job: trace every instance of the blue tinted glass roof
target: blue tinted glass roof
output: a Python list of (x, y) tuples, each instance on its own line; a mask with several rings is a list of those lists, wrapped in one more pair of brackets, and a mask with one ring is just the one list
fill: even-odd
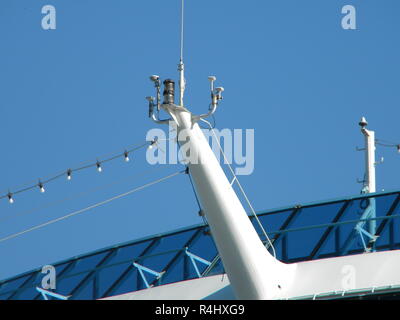
[[(74, 299), (96, 299), (138, 290), (148, 287), (222, 273), (224, 268), (207, 224), (201, 224), (170, 232), (125, 243), (86, 254), (53, 264), (56, 270), (56, 288), (53, 292)], [(287, 262), (303, 261), (359, 253), (369, 250), (391, 250), (400, 248), (400, 232), (394, 232), (400, 228), (400, 191), (353, 197), (259, 212), (258, 216), (273, 243), (278, 259)], [(42, 294), (35, 287), (40, 287), (44, 275), (40, 268), (0, 282), (0, 299), (43, 299)], [(358, 228), (368, 229), (372, 221), (375, 221), (375, 237), (361, 236)], [(251, 217), (256, 230), (260, 230), (252, 217)], [(264, 237), (260, 231), (261, 240), (265, 241)], [(371, 215), (372, 207), (376, 218)]]

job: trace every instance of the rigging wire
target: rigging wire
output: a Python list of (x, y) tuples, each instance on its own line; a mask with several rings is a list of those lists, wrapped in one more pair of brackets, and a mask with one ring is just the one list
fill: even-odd
[(131, 194), (166, 180), (176, 176), (183, 173), (186, 173), (186, 168), (185, 170), (181, 170), (171, 174), (145, 184), (113, 197), (105, 200), (84, 208), (72, 212), (59, 218), (53, 219), (20, 232), (15, 233), (0, 239), (0, 243), (30, 232), (44, 227), (71, 217), (85, 212), (113, 201)]
[(385, 140), (377, 139), (375, 139), (375, 141), (376, 145), (377, 145), (390, 148), (396, 148), (398, 153), (400, 153), (400, 143), (397, 143)]
[[(206, 218), (203, 213), (201, 205), (194, 186), (192, 178), (190, 174), (188, 174), (190, 183), (196, 200), (196, 202), (198, 206), (199, 210), (199, 214), (202, 218), (204, 224), (207, 225), (208, 225), (208, 222)], [(187, 167), (187, 172), (190, 173), (189, 171), (189, 167)]]
[[(213, 130), (216, 126), (216, 119), (214, 114), (211, 115), (211, 116), (213, 120), (212, 128)], [(201, 126), (201, 125), (199, 122), (198, 124), (201, 129), (208, 130), (210, 130), (210, 128)], [(211, 107), (211, 103), (209, 106), (209, 111)]]
[(397, 143), (389, 141), (378, 139), (376, 139), (375, 142), (378, 145), (385, 147), (392, 147), (397, 148), (398, 152), (400, 152), (400, 143)]
[(395, 146), (399, 144), (391, 141), (380, 139), (375, 139), (376, 142), (380, 142), (390, 144), (390, 146)]
[(275, 249), (270, 239), (267, 234), (258, 217), (245, 192), (231, 166), (219, 142), (219, 140), (216, 135), (214, 130), (211, 125), (208, 121), (204, 119), (199, 119), (204, 122), (209, 126), (212, 133), (223, 156), (225, 161), (227, 164), (230, 170), (232, 175), (234, 176), (234, 180), (237, 184), (247, 203), (250, 208), (252, 213), (263, 233), (267, 240), (269, 244), (270, 245), (266, 248), (272, 247), (273, 255), (276, 259), (276, 254)]

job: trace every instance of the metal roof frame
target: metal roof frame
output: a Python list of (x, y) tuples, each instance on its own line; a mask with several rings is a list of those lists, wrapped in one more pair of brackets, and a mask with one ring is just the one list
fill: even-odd
[[(135, 261), (149, 260), (160, 261), (159, 268), (163, 274), (162, 280), (173, 272), (180, 272), (174, 276), (182, 281), (196, 277), (209, 275), (215, 266), (220, 266), (219, 255), (215, 248), (208, 248), (210, 241), (205, 237), (209, 237), (208, 226), (204, 224), (199, 224), (165, 233), (147, 237), (100, 249), (87, 254), (83, 254), (54, 264), (55, 268), (67, 264), (57, 275), (57, 282), (78, 277), (79, 281), (69, 292), (58, 293), (73, 299), (83, 292), (88, 286), (92, 286), (91, 295), (82, 298), (94, 299), (101, 298), (119, 293), (119, 288), (136, 272), (132, 264)], [(400, 214), (394, 214), (400, 203), (400, 190), (380, 193), (367, 194), (315, 203), (293, 206), (260, 212), (256, 213), (263, 219), (278, 217), (280, 213), (287, 212), (288, 216), (281, 222), (277, 231), (268, 232), (275, 247), (280, 247), (280, 259), (286, 262), (293, 262), (317, 259), (340, 255), (341, 229), (348, 229), (362, 220), (356, 218), (342, 221), (349, 212), (353, 204), (367, 198), (382, 199), (389, 208), (373, 219), (378, 223), (376, 235), (383, 235), (389, 227), (387, 242), (383, 243), (376, 243), (375, 250), (389, 250), (400, 248), (400, 239), (396, 239), (394, 232), (394, 221), (400, 221)], [(0, 281), (0, 299), (19, 299), (21, 295), (29, 290), (34, 290), (38, 285), (35, 281), (41, 271), (41, 267), (28, 272)], [(323, 229), (323, 232), (313, 244), (308, 254), (297, 256), (290, 255), (290, 239), (297, 233)], [(298, 218), (307, 215), (307, 209), (315, 207), (328, 210), (335, 214), (327, 223), (296, 226)], [(210, 255), (206, 260), (211, 262), (210, 266), (203, 265), (201, 270), (190, 271), (191, 261), (185, 253), (188, 250), (203, 259), (202, 255), (190, 248), (199, 243), (199, 249)], [(105, 290), (99, 291), (99, 283), (102, 279), (99, 273), (116, 266), (125, 264), (130, 262), (130, 266), (125, 267)], [(132, 247), (132, 250), (140, 245), (145, 245), (137, 256), (131, 259), (109, 264), (110, 260), (117, 256), (122, 249)], [(105, 255), (92, 268), (74, 273), (78, 261), (101, 254)], [(153, 253), (162, 239), (176, 239), (177, 242), (172, 249)], [(352, 245), (345, 254), (363, 253), (363, 248)], [(22, 283), (7, 291), (7, 285), (21, 279)], [(131, 291), (141, 290), (140, 278), (138, 273), (136, 285)], [(344, 203), (335, 211), (327, 205)], [(150, 284), (154, 286), (161, 284), (161, 279), (154, 279)], [(186, 234), (190, 237), (183, 244), (179, 237)], [(331, 239), (335, 250), (326, 252), (328, 242), (332, 247)], [(36, 291), (31, 299), (39, 299), (42, 295)], [(182, 268), (176, 271), (175, 266), (182, 261)], [(223, 268), (215, 272), (224, 273)], [(163, 256), (168, 257), (165, 262)], [(364, 221), (370, 221), (370, 217)]]

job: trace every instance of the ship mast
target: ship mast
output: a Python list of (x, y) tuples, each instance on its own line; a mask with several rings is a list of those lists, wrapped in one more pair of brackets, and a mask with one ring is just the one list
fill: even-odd
[[(172, 126), (176, 126), (178, 141), (181, 147), (185, 144), (185, 151), (184, 156), (205, 216), (209, 224), (210, 229), (236, 297), (240, 299), (272, 299), (282, 294), (284, 290), (288, 287), (293, 275), (294, 267), (281, 263), (272, 256), (262, 242), (252, 224), (247, 214), (220, 165), (197, 122), (214, 114), (222, 97), (223, 87), (213, 87), (217, 78), (213, 76), (209, 77), (211, 88), (211, 104), (207, 113), (200, 115), (193, 115), (183, 104), (184, 81), (183, 64), (183, 42), (181, 38), (181, 57), (179, 65), (180, 86), (179, 105), (175, 104), (175, 82), (169, 78), (164, 81), (163, 100), (162, 105), (158, 98), (155, 106), (153, 97), (147, 97), (149, 104), (149, 116), (157, 123), (168, 123)], [(161, 121), (154, 111), (155, 107), (163, 110), (171, 117)], [(155, 84), (157, 98), (160, 93), (160, 79), (157, 75), (149, 77)], [(183, 36), (183, 20), (182, 22), (181, 36)]]
[(361, 127), (361, 131), (364, 136), (365, 142), (365, 178), (363, 182), (364, 183), (362, 193), (376, 193), (376, 187), (375, 164), (376, 166), (375, 159), (375, 132), (366, 128), (368, 124), (364, 116), (362, 117), (359, 123), (360, 127)]
[(180, 61), (178, 65), (178, 69), (180, 78), (179, 83), (180, 90), (179, 103), (180, 106), (183, 106), (183, 99), (185, 87), (184, 69), (183, 56), (183, 49), (184, 29), (184, 0), (182, 0), (181, 3), (181, 35), (180, 40), (181, 38), (180, 47)]
[[(375, 143), (375, 132), (366, 128), (368, 124), (364, 116), (362, 117), (359, 123), (365, 141), (365, 145), (364, 149), (365, 153), (365, 175), (363, 181), (363, 187), (361, 192), (367, 194), (376, 192), (376, 172), (375, 152), (376, 148)], [(367, 209), (361, 218), (368, 218), (372, 219), (368, 221), (368, 234), (371, 240), (369, 244), (373, 247), (375, 243), (376, 239), (375, 235), (376, 231), (376, 204), (374, 198), (368, 198), (369, 204)]]

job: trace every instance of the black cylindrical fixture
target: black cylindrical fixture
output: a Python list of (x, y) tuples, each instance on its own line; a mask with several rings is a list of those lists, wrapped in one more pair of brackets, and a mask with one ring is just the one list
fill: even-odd
[(164, 99), (163, 104), (174, 104), (174, 95), (175, 85), (174, 81), (170, 79), (166, 79), (163, 83), (164, 85), (164, 89), (163, 93)]

